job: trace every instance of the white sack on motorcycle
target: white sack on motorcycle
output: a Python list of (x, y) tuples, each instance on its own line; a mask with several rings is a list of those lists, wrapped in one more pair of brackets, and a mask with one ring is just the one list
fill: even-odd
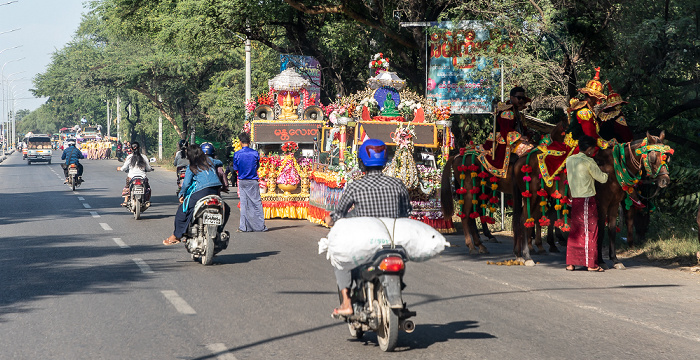
[(327, 251), (327, 257), (334, 267), (343, 270), (352, 269), (366, 262), (384, 245), (389, 245), (392, 231), (395, 244), (403, 246), (408, 256), (410, 261), (425, 261), (435, 256), (444, 250), (449, 244), (441, 234), (429, 225), (416, 220), (405, 218), (396, 219), (384, 218), (358, 217), (338, 220), (330, 231), (327, 238), (322, 238), (319, 242), (319, 255)]

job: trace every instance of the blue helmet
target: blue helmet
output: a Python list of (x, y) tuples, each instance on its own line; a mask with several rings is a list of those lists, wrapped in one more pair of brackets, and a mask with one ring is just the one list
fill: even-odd
[(378, 166), (382, 167), (386, 164), (387, 160), (386, 145), (383, 141), (376, 139), (370, 139), (362, 143), (359, 149), (359, 157), (362, 161), (365, 166), (373, 167)]
[(207, 142), (200, 144), (201, 149), (205, 153), (203, 154), (210, 155), (210, 156), (214, 154), (214, 147), (211, 143)]

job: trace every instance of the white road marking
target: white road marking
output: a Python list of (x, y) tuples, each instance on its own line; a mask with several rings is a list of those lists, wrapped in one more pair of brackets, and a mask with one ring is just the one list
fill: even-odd
[(93, 218), (100, 218), (100, 215), (95, 211), (90, 211), (90, 215), (91, 214)]
[(153, 271), (152, 271), (150, 267), (143, 259), (139, 258), (133, 258), (132, 260), (134, 261), (144, 274), (151, 274), (155, 272)]
[(216, 343), (214, 344), (208, 344), (207, 347), (216, 357), (219, 360), (237, 360), (235, 356), (229, 352), (228, 351), (227, 347), (222, 343)]
[(162, 290), (161, 293), (166, 297), (176, 309), (179, 312), (186, 315), (193, 315), (197, 313), (193, 308), (189, 306), (186, 301), (179, 296), (175, 291), (171, 290)]
[(100, 223), (100, 225), (104, 230), (109, 231), (114, 230), (106, 223)]
[(80, 197), (79, 195), (78, 200), (83, 201), (86, 199), (84, 197)]
[(130, 246), (125, 243), (121, 238), (113, 238), (113, 240), (116, 244), (122, 248), (129, 248)]
[(87, 209), (91, 208), (91, 206), (87, 203), (82, 203), (83, 206)]

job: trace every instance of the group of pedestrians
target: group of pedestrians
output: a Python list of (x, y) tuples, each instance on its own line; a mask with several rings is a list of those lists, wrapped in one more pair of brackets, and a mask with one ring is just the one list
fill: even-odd
[(81, 143), (81, 151), (86, 153), (86, 158), (92, 160), (105, 159), (109, 159), (112, 154), (112, 142), (108, 140), (92, 140)]

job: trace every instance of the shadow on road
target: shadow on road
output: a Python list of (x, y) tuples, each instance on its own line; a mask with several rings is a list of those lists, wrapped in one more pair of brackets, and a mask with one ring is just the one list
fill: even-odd
[(478, 322), (474, 321), (465, 320), (452, 322), (445, 324), (417, 324), (414, 332), (410, 334), (404, 334), (403, 332), (399, 338), (399, 348), (394, 351), (400, 352), (418, 349), (424, 349), (436, 343), (446, 342), (450, 340), (487, 339), (492, 339), (497, 337), (489, 333), (470, 331), (479, 327)]
[[(148, 277), (131, 261), (126, 261), (101, 265), (94, 265), (95, 259), (104, 258), (119, 254), (123, 255), (125, 250), (111, 246), (99, 246), (93, 236), (73, 236), (64, 237), (4, 237), (0, 243), (0, 271), (3, 277), (0, 295), (0, 323), (8, 321), (7, 314), (32, 312), (31, 302), (42, 298), (80, 293), (117, 293), (129, 288), (125, 283), (140, 281)], [(134, 255), (151, 252), (161, 246), (140, 246), (127, 250)]]
[(242, 264), (268, 257), (274, 256), (280, 253), (280, 251), (266, 251), (268, 252), (251, 253), (235, 254), (217, 255), (214, 259), (214, 263), (219, 265), (228, 264)]

